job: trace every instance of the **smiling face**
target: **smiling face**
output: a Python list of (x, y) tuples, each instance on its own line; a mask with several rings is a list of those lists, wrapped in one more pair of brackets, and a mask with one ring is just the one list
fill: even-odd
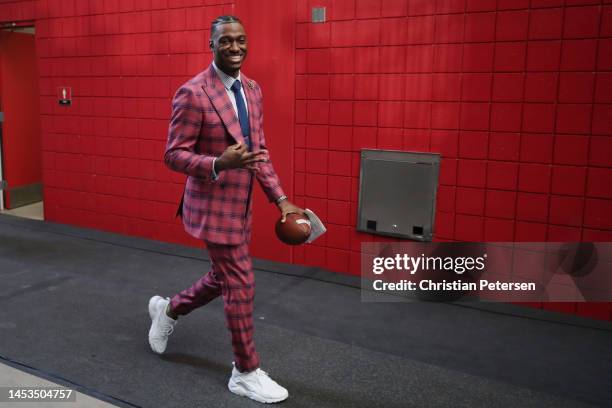
[(247, 37), (243, 26), (239, 23), (225, 23), (217, 26), (212, 33), (209, 45), (214, 55), (214, 60), (217, 67), (230, 76), (237, 77), (240, 68), (247, 54)]

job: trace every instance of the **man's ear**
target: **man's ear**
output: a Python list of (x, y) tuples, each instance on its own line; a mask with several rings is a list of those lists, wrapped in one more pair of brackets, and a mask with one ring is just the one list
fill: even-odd
[(209, 40), (209, 47), (212, 51), (214, 47), (213, 41), (211, 40)]

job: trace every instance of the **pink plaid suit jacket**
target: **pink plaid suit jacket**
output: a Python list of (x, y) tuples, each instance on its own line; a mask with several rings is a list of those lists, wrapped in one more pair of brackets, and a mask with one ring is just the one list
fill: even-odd
[[(237, 245), (247, 241), (250, 233), (252, 181), (253, 174), (245, 169), (231, 169), (220, 172), (217, 180), (212, 179), (213, 158), (221, 155), (227, 147), (238, 142), (244, 142), (239, 122), (225, 88), (211, 64), (208, 68), (181, 86), (174, 96), (167, 144), (164, 158), (167, 166), (171, 169), (188, 175), (182, 205), (182, 217), (185, 230), (192, 236), (214, 244)], [(241, 74), (241, 79), (247, 102), (250, 126), (252, 150), (266, 149), (263, 128), (263, 109), (261, 89), (258, 84)], [(284, 194), (271, 162), (259, 164), (261, 171), (255, 176), (270, 201), (274, 202)]]

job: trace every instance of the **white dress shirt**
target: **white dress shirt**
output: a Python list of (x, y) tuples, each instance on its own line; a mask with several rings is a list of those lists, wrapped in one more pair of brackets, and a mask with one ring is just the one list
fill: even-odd
[(227, 94), (232, 104), (235, 114), (238, 119), (238, 112), (234, 92), (230, 89), (236, 80), (241, 80), (241, 87), (240, 91), (244, 101), (245, 101), (245, 106), (248, 115), (248, 106), (246, 100), (246, 96), (244, 92), (244, 83), (242, 83), (240, 72), (238, 74), (237, 78), (228, 75), (219, 69), (213, 60), (213, 66), (217, 74), (220, 78), (226, 89)]

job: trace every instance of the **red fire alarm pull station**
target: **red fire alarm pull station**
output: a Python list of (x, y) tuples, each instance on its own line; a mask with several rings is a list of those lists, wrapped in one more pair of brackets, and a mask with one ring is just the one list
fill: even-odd
[(69, 87), (59, 87), (58, 90), (58, 100), (60, 105), (66, 106), (70, 106), (72, 101), (71, 88)]

